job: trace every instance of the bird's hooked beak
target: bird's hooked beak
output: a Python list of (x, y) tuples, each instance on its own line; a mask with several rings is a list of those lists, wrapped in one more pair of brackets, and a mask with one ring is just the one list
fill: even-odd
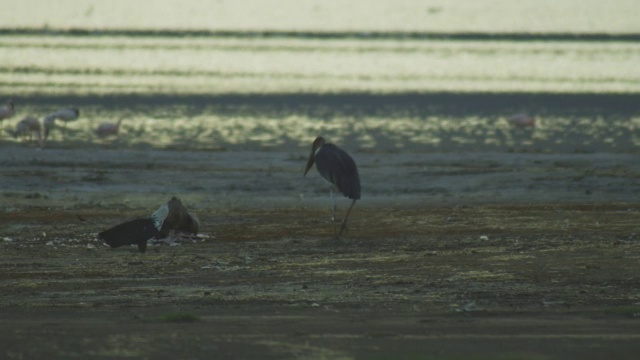
[(316, 149), (313, 145), (311, 151), (311, 152), (306, 165), (305, 171), (303, 176), (307, 176), (306, 175), (313, 165), (315, 161), (315, 151)]
[(307, 163), (303, 176), (305, 176), (313, 165), (315, 161), (315, 157), (317, 152), (319, 151), (319, 149), (323, 147), (325, 143), (325, 139), (323, 137), (319, 136), (314, 140), (314, 141), (312, 145), (311, 152), (309, 157)]

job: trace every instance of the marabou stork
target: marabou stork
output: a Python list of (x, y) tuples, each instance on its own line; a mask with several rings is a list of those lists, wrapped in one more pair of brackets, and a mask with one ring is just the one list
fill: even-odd
[(44, 122), (45, 126), (44, 135), (45, 141), (48, 136), (50, 131), (55, 127), (55, 121), (60, 120), (64, 122), (63, 131), (63, 139), (66, 133), (66, 123), (70, 121), (78, 120), (80, 113), (78, 108), (66, 108), (57, 111), (46, 116)]
[[(327, 143), (323, 137), (320, 136), (315, 139), (312, 146), (310, 155), (304, 171), (305, 176), (315, 162), (319, 174), (327, 181), (333, 185), (330, 192), (332, 203), (332, 208), (334, 227), (337, 237), (347, 228), (347, 223), (348, 217), (356, 201), (360, 199), (361, 191), (360, 181), (357, 167), (353, 159), (348, 153), (331, 143)], [(353, 200), (346, 214), (341, 226), (340, 233), (335, 229), (336, 209), (336, 204), (333, 192), (334, 187), (346, 197)]]
[(136, 244), (140, 252), (144, 253), (147, 247), (147, 240), (152, 238), (161, 239), (168, 237), (171, 231), (189, 232), (197, 235), (199, 228), (199, 222), (197, 217), (193, 214), (189, 213), (178, 198), (172, 197), (168, 203), (162, 205), (152, 214), (150, 218), (136, 219), (120, 224), (99, 233), (97, 237), (113, 248), (122, 246)]
[(8, 100), (5, 106), (1, 108), (0, 109), (0, 123), (2, 123), (2, 128), (0, 129), (4, 130), (3, 120), (10, 118), (15, 114), (14, 108), (14, 104), (13, 100)]

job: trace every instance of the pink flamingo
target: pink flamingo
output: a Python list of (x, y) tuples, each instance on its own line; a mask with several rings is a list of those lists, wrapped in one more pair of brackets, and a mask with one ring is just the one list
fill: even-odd
[(3, 120), (10, 118), (15, 114), (14, 108), (14, 104), (13, 100), (8, 100), (6, 104), (3, 108), (0, 108), (0, 123), (2, 124), (2, 128), (0, 129), (4, 130), (3, 125)]
[(29, 141), (33, 140), (33, 134), (36, 134), (37, 139), (39, 147), (42, 147), (43, 143), (41, 130), (42, 130), (40, 123), (38, 119), (33, 117), (26, 117), (18, 122), (16, 125), (15, 130), (8, 130), (15, 139), (21, 136), (25, 139), (28, 139)]
[(520, 113), (518, 114), (512, 115), (508, 120), (512, 125), (523, 128), (526, 127), (535, 127), (536, 125), (536, 120), (535, 118), (524, 113)]
[(96, 129), (95, 132), (98, 137), (102, 139), (104, 139), (110, 136), (117, 136), (119, 132), (119, 128), (122, 121), (122, 119), (121, 119), (116, 123), (104, 122), (100, 124), (99, 125)]

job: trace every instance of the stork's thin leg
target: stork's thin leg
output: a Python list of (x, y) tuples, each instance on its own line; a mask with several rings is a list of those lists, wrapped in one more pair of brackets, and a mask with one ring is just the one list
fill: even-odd
[(336, 220), (336, 203), (335, 199), (332, 188), (330, 191), (330, 195), (332, 203), (332, 222)]
[(336, 220), (336, 203), (335, 198), (333, 193), (333, 189), (330, 190), (330, 195), (332, 203), (332, 215), (331, 219), (332, 223), (334, 226), (334, 233), (337, 238), (338, 234)]
[(341, 229), (339, 234), (343, 234), (341, 233), (346, 230), (348, 231), (347, 226), (347, 221), (350, 213), (352, 209), (355, 204), (356, 200), (354, 199), (348, 210), (342, 223)]

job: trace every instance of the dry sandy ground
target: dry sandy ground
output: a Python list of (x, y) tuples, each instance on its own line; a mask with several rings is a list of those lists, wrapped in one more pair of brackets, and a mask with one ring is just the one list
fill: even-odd
[[(362, 358), (497, 359), (636, 358), (640, 350), (640, 316), (638, 211), (637, 158), (629, 154), (537, 154), (515, 153), (454, 154), (382, 154), (355, 152), (363, 183), (363, 198), (353, 210), (349, 234), (334, 240), (330, 220), (328, 189), (315, 172), (302, 178), (305, 151), (218, 151), (128, 150), (91, 145), (84, 149), (53, 148), (38, 150), (21, 144), (3, 143), (1, 155), (0, 270), (0, 357), (12, 359), (37, 358), (265, 358), (342, 359)], [(159, 242), (140, 255), (135, 247), (110, 249), (97, 241), (95, 233), (129, 219), (147, 216), (174, 194), (202, 219), (201, 237), (180, 241), (178, 247)], [(342, 211), (349, 203), (341, 197), (338, 206)]]

